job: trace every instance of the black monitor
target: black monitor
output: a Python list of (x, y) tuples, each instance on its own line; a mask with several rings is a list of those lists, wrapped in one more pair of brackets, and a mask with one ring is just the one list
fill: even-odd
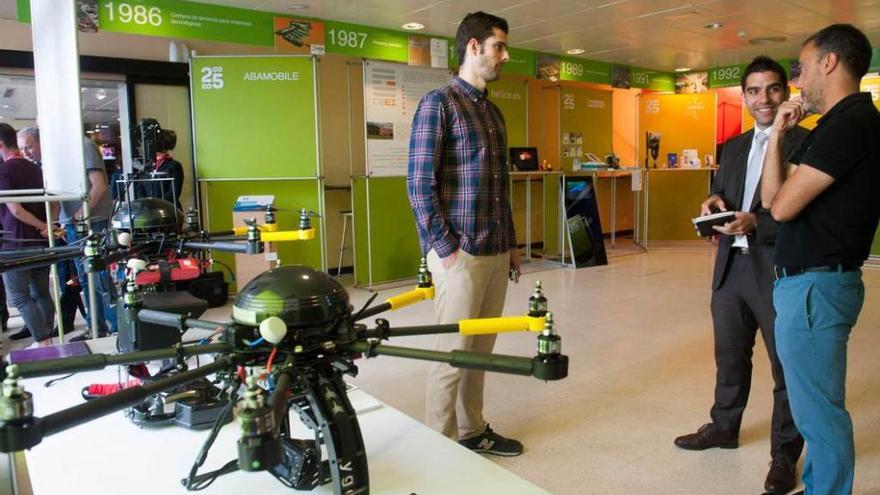
[(509, 149), (510, 162), (516, 171), (535, 171), (539, 170), (539, 166), (537, 148), (533, 147), (513, 147)]

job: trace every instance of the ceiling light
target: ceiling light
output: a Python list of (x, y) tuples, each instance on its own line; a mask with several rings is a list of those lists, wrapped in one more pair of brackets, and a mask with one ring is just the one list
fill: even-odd
[(10, 108), (10, 105), (6, 104), (5, 104), (1, 106), (3, 107), (2, 108), (6, 109)]
[(570, 55), (577, 55), (585, 53), (585, 50), (583, 49), (578, 48), (576, 49), (568, 49), (566, 53)]
[(679, 73), (684, 72), (688, 72), (692, 70), (691, 68), (687, 67), (679, 67), (674, 69), (674, 72), (678, 72)]
[(101, 88), (99, 88), (96, 92), (94, 97), (98, 100), (102, 100), (106, 98), (107, 97), (107, 93), (105, 89)]
[(737, 36), (741, 38), (745, 38), (748, 36), (748, 32), (744, 30), (741, 30), (737, 32)]
[(402, 26), (403, 29), (408, 30), (419, 30), (424, 29), (425, 26), (423, 24), (415, 22), (411, 22), (403, 25)]
[(724, 26), (724, 24), (719, 22), (714, 22), (706, 24), (705, 24), (701, 27), (712, 30), (719, 29)]
[(749, 42), (750, 44), (759, 45), (763, 45), (779, 43), (783, 42), (787, 40), (787, 38), (783, 36), (769, 36), (765, 37), (759, 37), (750, 39)]
[(291, 4), (286, 8), (289, 9), (287, 10), (300, 12), (309, 10), (309, 6), (305, 4), (299, 3), (293, 3), (295, 4)]

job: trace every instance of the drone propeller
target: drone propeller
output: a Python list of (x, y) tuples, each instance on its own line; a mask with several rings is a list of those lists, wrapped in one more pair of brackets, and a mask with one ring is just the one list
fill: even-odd
[(29, 243), (47, 243), (47, 238), (37, 239), (12, 238), (0, 237), (0, 241), (6, 242)]

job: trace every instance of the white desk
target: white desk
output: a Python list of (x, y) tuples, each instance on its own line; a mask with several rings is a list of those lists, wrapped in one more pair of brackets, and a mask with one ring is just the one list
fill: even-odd
[[(175, 426), (156, 429), (139, 429), (119, 412), (46, 438), (25, 454), (34, 494), (145, 494), (283, 494), (304, 493), (289, 490), (267, 472), (237, 472), (222, 476), (202, 492), (188, 492), (181, 485), (207, 435), (207, 431), (194, 432)], [(367, 452), (371, 490), (373, 494), (429, 495), (470, 494), (544, 494), (548, 493), (482, 457), (467, 450), (411, 418), (371, 397), (363, 391), (355, 390), (349, 396), (356, 409)], [(116, 367), (101, 371), (80, 373), (49, 388), (42, 385), (52, 377), (25, 380), (25, 388), (34, 395), (35, 416), (43, 416), (81, 402), (80, 389), (87, 384), (116, 382)], [(239, 435), (238, 422), (231, 422), (222, 429), (200, 473), (213, 470), (236, 457), (236, 441)], [(293, 417), (291, 421), (295, 436), (312, 439), (312, 434)], [(311, 493), (333, 494), (331, 485), (324, 485)], [(107, 342), (94, 346), (105, 348)]]

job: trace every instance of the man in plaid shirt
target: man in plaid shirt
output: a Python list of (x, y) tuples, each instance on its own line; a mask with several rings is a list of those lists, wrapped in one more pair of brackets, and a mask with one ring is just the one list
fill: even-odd
[[(509, 202), (506, 130), (501, 112), (487, 97), (487, 83), (498, 79), (502, 66), (509, 58), (507, 47), (508, 24), (504, 19), (481, 12), (467, 14), (460, 24), (456, 36), (456, 51), (460, 67), (450, 86), (428, 93), (420, 102), (412, 123), (407, 185), (423, 251), (434, 276), (436, 323), (456, 323), (462, 319), (500, 316), (503, 310), (509, 272), (519, 274), (519, 258)], [(434, 364), (429, 371), (426, 399), (426, 424), (474, 451), (515, 457), (522, 452), (522, 444), (494, 433), (482, 416), (484, 371), (456, 369), (445, 364)], [(436, 350), (447, 351), (458, 349), (484, 353), (492, 352), (496, 335), (467, 337), (456, 334), (442, 334), (437, 337)]]

